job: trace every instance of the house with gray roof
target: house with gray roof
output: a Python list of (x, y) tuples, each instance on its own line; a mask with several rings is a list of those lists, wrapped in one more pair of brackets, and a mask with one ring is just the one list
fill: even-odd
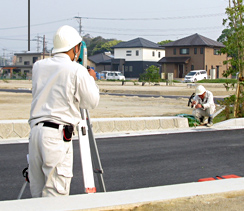
[(215, 41), (203, 36), (196, 33), (192, 35), (166, 44), (161, 47), (165, 47), (165, 56), (157, 62), (161, 65), (161, 72), (166, 74), (169, 73), (173, 73), (174, 78), (182, 78), (188, 73), (193, 70), (206, 70), (209, 76), (210, 74), (210, 70), (214, 69), (216, 73), (216, 78), (221, 78), (223, 73), (227, 68), (227, 66), (223, 64), (223, 61), (227, 60), (227, 55), (220, 53), (221, 48), (226, 47), (222, 43)]
[(101, 72), (105, 70), (110, 70), (111, 68), (111, 59), (114, 58), (110, 55), (112, 54), (100, 53), (99, 54), (93, 55), (88, 57), (87, 65), (91, 67), (97, 72)]
[(115, 49), (114, 50), (114, 58), (111, 63), (112, 67), (112, 70), (118, 70), (122, 72), (125, 76), (127, 78), (138, 78), (140, 74), (142, 74), (150, 65), (161, 66), (156, 62), (165, 56), (165, 52), (164, 47), (162, 47), (155, 43), (150, 41), (143, 38), (137, 38), (126, 42), (121, 42), (111, 48)]

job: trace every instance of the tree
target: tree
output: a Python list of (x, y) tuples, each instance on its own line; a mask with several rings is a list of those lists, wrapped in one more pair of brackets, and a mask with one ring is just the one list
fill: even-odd
[(89, 39), (89, 42), (87, 42), (84, 38), (84, 42), (85, 41), (87, 45), (87, 48), (88, 56), (90, 56), (94, 54), (92, 53), (94, 48), (100, 46), (105, 43), (107, 42), (107, 40), (100, 36), (97, 37)]
[(153, 65), (152, 65), (146, 69), (144, 73), (140, 75), (139, 80), (139, 81), (148, 82), (150, 83), (148, 84), (153, 83), (159, 83), (160, 81), (160, 79), (159, 68)]
[(222, 33), (217, 40), (217, 41), (222, 43), (226, 42), (229, 36), (233, 34), (233, 29), (227, 28), (228, 29), (224, 29), (222, 32)]
[(221, 52), (226, 53), (233, 56), (223, 63), (225, 64), (230, 64), (230, 66), (224, 74), (225, 77), (227, 77), (231, 74), (238, 73), (236, 92), (235, 102), (234, 107), (234, 117), (244, 117), (244, 102), (243, 104), (244, 92), (243, 86), (244, 84), (243, 80), (244, 72), (244, 42), (243, 38), (244, 36), (243, 15), (244, 11), (243, 0), (229, 0), (229, 7), (225, 9), (227, 14), (228, 18), (223, 20), (223, 25), (227, 25), (226, 38), (223, 43), (225, 46)]
[(112, 47), (116, 45), (121, 42), (123, 41), (120, 40), (113, 40), (106, 42), (100, 45), (96, 45), (94, 49), (92, 51), (92, 55), (105, 52), (109, 52), (110, 51), (113, 55), (114, 50), (110, 47)]
[(163, 40), (165, 41), (161, 41), (156, 44), (163, 45), (174, 41), (171, 40)]

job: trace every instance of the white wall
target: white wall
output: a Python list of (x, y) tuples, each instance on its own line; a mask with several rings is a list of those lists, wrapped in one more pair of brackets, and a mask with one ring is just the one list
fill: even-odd
[[(165, 50), (154, 49), (138, 48), (117, 48), (119, 49), (114, 49), (114, 58), (117, 59), (124, 59), (127, 61), (153, 61), (157, 62), (158, 61), (162, 58), (165, 57)], [(131, 51), (131, 56), (128, 56), (128, 51)], [(136, 56), (136, 51), (140, 52), (138, 56)], [(158, 57), (158, 52), (160, 52), (160, 57)], [(153, 56), (153, 55), (153, 50), (155, 54), (155, 56)]]
[[(162, 58), (165, 57), (165, 50), (153, 49), (144, 49), (143, 52), (143, 61), (153, 61), (157, 62), (158, 61)], [(153, 53), (154, 51), (154, 55), (153, 57)], [(160, 57), (159, 55), (160, 52)]]

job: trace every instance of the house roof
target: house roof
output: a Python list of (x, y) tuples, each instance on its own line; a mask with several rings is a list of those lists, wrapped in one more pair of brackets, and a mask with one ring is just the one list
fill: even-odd
[(125, 42), (121, 42), (111, 48), (146, 48), (161, 49), (165, 49), (159, 45), (155, 43), (150, 41), (143, 38), (138, 38)]
[(203, 46), (220, 47), (225, 47), (222, 43), (215, 41), (203, 36), (196, 33), (192, 35), (175, 41), (162, 45), (164, 47), (172, 47), (189, 46)]
[(111, 60), (112, 58), (108, 56), (103, 53), (99, 53), (101, 54), (92, 55), (94, 56), (89, 56), (88, 59), (96, 64), (110, 64), (111, 62)]
[(188, 63), (188, 61), (189, 61), (191, 57), (164, 57), (157, 62), (159, 63)]

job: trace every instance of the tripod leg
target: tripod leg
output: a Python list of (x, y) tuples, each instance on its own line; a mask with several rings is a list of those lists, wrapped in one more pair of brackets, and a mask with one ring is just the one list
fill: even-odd
[(81, 113), (83, 117), (79, 124), (78, 123), (77, 129), (79, 138), (79, 142), (81, 158), (81, 162), (82, 166), (83, 176), (85, 191), (87, 193), (92, 193), (96, 192), (92, 163), (91, 153), (90, 149), (88, 133), (88, 128), (87, 126), (85, 113), (82, 110)]
[(99, 155), (96, 143), (96, 141), (93, 134), (92, 125), (90, 121), (90, 118), (88, 110), (86, 110), (87, 121), (88, 129), (89, 138), (91, 151), (92, 160), (94, 168), (94, 171), (97, 175), (99, 185), (101, 193), (102, 192), (106, 192), (105, 184), (103, 178), (103, 171)]
[(24, 184), (23, 184), (19, 194), (17, 198), (18, 200), (21, 199), (22, 196), (27, 184), (29, 183), (26, 181), (25, 180)]

